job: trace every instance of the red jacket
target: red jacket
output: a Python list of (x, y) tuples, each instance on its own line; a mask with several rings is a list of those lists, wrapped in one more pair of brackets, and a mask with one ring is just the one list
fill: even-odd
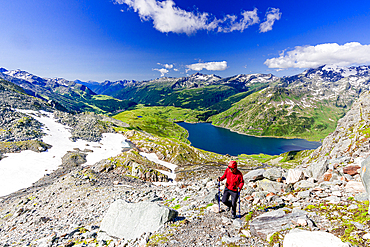
[(229, 190), (236, 191), (237, 191), (237, 188), (242, 189), (243, 185), (244, 185), (244, 181), (242, 173), (237, 169), (235, 174), (231, 172), (232, 171), (228, 168), (227, 168), (224, 173), (222, 177), (221, 176), (220, 181), (224, 180), (226, 177), (226, 186)]

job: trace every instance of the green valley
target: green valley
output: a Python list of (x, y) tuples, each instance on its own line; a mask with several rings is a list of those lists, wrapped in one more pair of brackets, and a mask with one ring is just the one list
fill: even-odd
[(161, 106), (153, 107), (146, 107), (142, 105), (138, 105), (135, 110), (125, 111), (120, 113), (114, 116), (113, 118), (120, 120), (130, 125), (130, 129), (141, 130), (159, 137), (165, 137), (177, 139), (188, 143), (190, 142), (187, 140), (188, 134), (186, 130), (175, 123), (180, 121), (193, 122), (199, 122), (203, 117), (204, 112), (170, 106), (166, 107)]

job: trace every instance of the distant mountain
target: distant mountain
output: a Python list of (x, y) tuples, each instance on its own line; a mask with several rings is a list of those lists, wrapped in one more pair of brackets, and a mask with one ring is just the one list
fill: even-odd
[[(224, 78), (214, 75), (205, 75), (200, 73), (196, 73), (188, 77), (174, 78), (164, 77), (153, 80), (138, 82), (127, 82), (117, 91), (112, 91), (109, 95), (119, 99), (135, 101), (137, 103), (152, 106), (173, 106), (199, 110), (208, 110), (216, 112), (220, 112), (227, 109), (242, 98), (251, 93), (266, 87), (271, 83), (275, 82), (278, 78), (272, 75), (255, 74), (251, 75), (240, 75), (228, 78)], [(237, 94), (244, 93), (241, 95)]]
[(99, 94), (107, 95), (111, 95), (115, 92), (129, 85), (134, 85), (138, 82), (134, 81), (123, 80), (117, 81), (112, 82), (108, 80), (107, 80), (103, 82), (99, 82), (91, 81), (85, 82), (78, 80), (73, 81), (75, 82), (84, 85), (90, 88), (94, 93)]
[(17, 70), (9, 71), (1, 68), (0, 77), (7, 81), (11, 82), (23, 88), (24, 92), (30, 95), (41, 99), (47, 102), (53, 102), (56, 104), (60, 105), (66, 110), (74, 112), (90, 111), (100, 113), (105, 113), (124, 110), (135, 104), (135, 103), (125, 100), (119, 100), (108, 96), (98, 95), (84, 85), (60, 78), (41, 78), (25, 71)]
[(230, 109), (210, 118), (214, 125), (220, 126), (244, 133), (253, 135), (268, 136), (281, 136), (302, 137), (317, 140), (322, 138), (334, 130), (338, 120), (346, 113), (354, 101), (357, 100), (361, 92), (369, 90), (370, 84), (370, 66), (365, 66), (344, 68), (331, 66), (322, 66), (315, 69), (310, 69), (300, 74), (293, 76), (281, 78), (273, 83), (270, 83), (269, 87), (253, 94), (245, 98), (233, 105)]

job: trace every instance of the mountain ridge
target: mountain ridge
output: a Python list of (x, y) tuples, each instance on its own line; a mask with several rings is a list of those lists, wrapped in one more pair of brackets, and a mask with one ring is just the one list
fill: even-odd
[(109, 96), (104, 96), (98, 95), (88, 88), (87, 86), (80, 84), (61, 78), (42, 78), (22, 70), (17, 70), (9, 71), (3, 68), (0, 73), (0, 77), (21, 87), (28, 94), (41, 99), (46, 102), (52, 102), (55, 104), (59, 105), (65, 110), (72, 112), (90, 111), (100, 113), (107, 113), (126, 109), (135, 104), (134, 103), (126, 100), (119, 100)]
[[(165, 77), (143, 81), (133, 81), (123, 80), (112, 82), (107, 80), (103, 82), (85, 82), (77, 81), (71, 82), (61, 78), (47, 79), (42, 79), (31, 74), (20, 70), (10, 71), (3, 69), (1, 73), (21, 85), (27, 79), (29, 83), (25, 89), (32, 92), (35, 97), (46, 98), (35, 90), (46, 85), (49, 93), (57, 93), (55, 100), (68, 109), (72, 108), (60, 94), (73, 93), (71, 97), (80, 100), (84, 110), (92, 110), (89, 99), (96, 99), (95, 93), (102, 93), (120, 100), (124, 100), (129, 103), (116, 110), (124, 110), (134, 105), (128, 102), (150, 106), (173, 106), (206, 112), (202, 116), (209, 116), (208, 121), (212, 121), (214, 125), (227, 128), (241, 133), (262, 136), (292, 137), (307, 138), (317, 141), (323, 138), (334, 130), (336, 123), (349, 109), (352, 104), (362, 92), (370, 90), (370, 66), (361, 66), (343, 67), (324, 65), (316, 68), (308, 69), (299, 74), (280, 78), (270, 74), (240, 74), (226, 78), (222, 78), (214, 74), (206, 75), (198, 72), (191, 75), (177, 78)], [(103, 108), (104, 101), (97, 102), (91, 101), (99, 108), (109, 111), (109, 107)], [(254, 94), (259, 95), (258, 103), (250, 99), (255, 98)], [(113, 105), (117, 104), (114, 99), (110, 99)], [(260, 117), (256, 118), (253, 112), (258, 113)], [(269, 93), (261, 94), (262, 90)], [(95, 89), (90, 90), (90, 86)], [(244, 104), (249, 101), (249, 105)]]

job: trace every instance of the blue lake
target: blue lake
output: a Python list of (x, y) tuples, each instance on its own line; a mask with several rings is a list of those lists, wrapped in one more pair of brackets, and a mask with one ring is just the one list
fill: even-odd
[(235, 156), (242, 154), (260, 154), (260, 153), (272, 155), (277, 155), (285, 152), (292, 151), (312, 149), (315, 149), (322, 144), (319, 142), (312, 142), (302, 139), (288, 139), (264, 137), (257, 137), (239, 134), (226, 129), (214, 126), (210, 123), (200, 123), (192, 124), (183, 122), (177, 123), (186, 129), (189, 133), (188, 139), (194, 147), (221, 154), (227, 154)]

